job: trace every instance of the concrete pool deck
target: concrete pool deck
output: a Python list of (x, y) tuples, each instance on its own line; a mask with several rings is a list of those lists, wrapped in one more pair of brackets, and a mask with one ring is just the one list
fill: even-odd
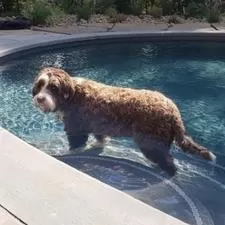
[(184, 223), (141, 202), (128, 195), (109, 186), (51, 157), (29, 145), (2, 128), (0, 134), (1, 157), (0, 158), (0, 178), (1, 182), (0, 191), (0, 202), (3, 207), (9, 211), (12, 215), (0, 210), (0, 223), (2, 218), (1, 213), (8, 223), (4, 222), (0, 224), (9, 224), (56, 225), (68, 224), (109, 225), (145, 225), (149, 224), (156, 225), (176, 225)]
[[(122, 224), (137, 225), (160, 225), (169, 224), (173, 225), (185, 223), (137, 200), (130, 196), (107, 185), (65, 164), (29, 145), (7, 131), (0, 128), (0, 148), (1, 152), (0, 163), (0, 224), (10, 224), (55, 225), (59, 224), (96, 225), (118, 225)], [(173, 37), (199, 39), (203, 37), (213, 40), (219, 39), (225, 41), (225, 31), (222, 30), (218, 31), (203, 28), (205, 29), (166, 31), (157, 30), (147, 31), (137, 31), (133, 32), (127, 31), (120, 32), (73, 34), (72, 35), (52, 33), (40, 31), (0, 31), (0, 57), (4, 57), (8, 55), (33, 48), (46, 47), (50, 44), (60, 44), (67, 42), (81, 41), (105, 38), (113, 38), (122, 36), (127, 37), (131, 36), (136, 37), (141, 36), (157, 38), (169, 38)], [(4, 62), (0, 67), (4, 66)], [(5, 59), (7, 63), (7, 56)]]
[(225, 30), (222, 26), (219, 30), (215, 30), (207, 25), (201, 27), (197, 26), (191, 29), (190, 30), (190, 26), (185, 27), (179, 26), (172, 28), (168, 30), (163, 30), (157, 26), (155, 29), (148, 30), (144, 27), (137, 29), (130, 29), (118, 30), (110, 32), (104, 32), (102, 31), (98, 32), (90, 30), (89, 31), (77, 33), (77, 30), (71, 30), (68, 27), (68, 34), (60, 33), (59, 29), (43, 31), (26, 30), (8, 31), (0, 31), (0, 61), (4, 60), (4, 58), (15, 53), (19, 53), (20, 54), (30, 49), (34, 49), (38, 50), (46, 48), (50, 46), (68, 43), (78, 43), (96, 40), (107, 40), (107, 41), (122, 37), (128, 40), (132, 37), (133, 38), (139, 39), (139, 37), (155, 40), (202, 40), (225, 41)]

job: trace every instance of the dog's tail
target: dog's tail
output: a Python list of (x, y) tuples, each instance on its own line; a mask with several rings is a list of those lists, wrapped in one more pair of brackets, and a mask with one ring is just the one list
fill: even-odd
[(200, 156), (201, 157), (206, 160), (212, 161), (212, 163), (216, 164), (216, 156), (206, 148), (202, 146), (197, 143), (189, 136), (185, 135), (184, 128), (181, 126), (179, 126), (175, 131), (175, 143), (185, 152), (187, 152), (191, 154), (195, 154)]

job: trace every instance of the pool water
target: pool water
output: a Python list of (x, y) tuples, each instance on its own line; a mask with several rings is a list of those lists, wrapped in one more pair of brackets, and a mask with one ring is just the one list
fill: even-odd
[[(25, 57), (0, 65), (0, 125), (41, 150), (52, 155), (57, 155), (59, 159), (153, 206), (190, 224), (219, 225), (225, 224), (225, 163), (225, 45), (221, 43), (166, 43), (132, 43), (88, 46), (84, 47), (73, 47), (56, 50)], [(195, 140), (209, 148), (217, 154), (218, 164), (214, 167), (209, 163), (192, 156), (186, 155), (173, 148), (172, 152), (175, 158), (175, 162), (178, 167), (178, 174), (172, 180), (168, 180), (166, 174), (151, 165), (142, 155), (136, 147), (131, 139), (119, 138), (112, 138), (99, 156), (90, 149), (87, 154), (79, 154), (68, 152), (68, 144), (63, 129), (63, 125), (55, 119), (54, 115), (45, 115), (32, 106), (31, 91), (33, 79), (41, 66), (58, 66), (71, 71), (78, 76), (89, 78), (109, 84), (127, 87), (154, 89), (161, 91), (174, 100), (181, 111), (187, 130)], [(94, 142), (91, 136), (89, 142)]]

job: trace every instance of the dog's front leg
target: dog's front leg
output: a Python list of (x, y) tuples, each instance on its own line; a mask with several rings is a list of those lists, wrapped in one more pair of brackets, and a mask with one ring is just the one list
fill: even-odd
[(71, 150), (77, 148), (79, 148), (85, 146), (86, 143), (88, 139), (88, 134), (77, 134), (77, 135), (69, 133), (70, 132), (66, 132), (67, 137), (69, 144), (70, 151)]
[(88, 133), (84, 132), (84, 130), (80, 127), (85, 127), (84, 124), (81, 123), (80, 120), (74, 119), (70, 117), (64, 117), (64, 130), (66, 133), (67, 138), (69, 143), (69, 146), (70, 150), (77, 148), (84, 147), (88, 139), (89, 135)]

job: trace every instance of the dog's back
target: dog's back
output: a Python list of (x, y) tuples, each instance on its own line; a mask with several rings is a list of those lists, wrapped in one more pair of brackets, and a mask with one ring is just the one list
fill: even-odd
[(173, 132), (173, 127), (174, 121), (182, 123), (180, 114), (178, 109), (172, 100), (171, 100), (161, 93), (154, 91), (142, 89), (135, 89), (111, 86), (97, 82), (96, 81), (83, 79), (82, 82), (79, 78), (79, 83), (77, 83), (79, 91), (82, 92), (83, 100), (82, 99), (83, 104), (87, 107), (89, 111), (111, 119), (113, 121), (120, 121), (130, 125), (134, 124), (140, 128), (140, 132), (150, 133), (150, 134), (161, 137), (167, 141), (171, 141), (171, 134), (175, 132)]
[(135, 129), (144, 134), (148, 134), (152, 137), (156, 137), (163, 141), (169, 146), (174, 141), (182, 150), (187, 151), (192, 154), (197, 154), (206, 159), (214, 161), (215, 160), (215, 156), (205, 148), (195, 142), (184, 133), (186, 133), (179, 109), (173, 101), (160, 92), (142, 89), (137, 89), (117, 87), (104, 84), (91, 80), (85, 80), (85, 79), (79, 82), (81, 92), (83, 92), (84, 99), (84, 103), (90, 112), (94, 112), (96, 115), (105, 116), (108, 120), (125, 124), (128, 129)]

